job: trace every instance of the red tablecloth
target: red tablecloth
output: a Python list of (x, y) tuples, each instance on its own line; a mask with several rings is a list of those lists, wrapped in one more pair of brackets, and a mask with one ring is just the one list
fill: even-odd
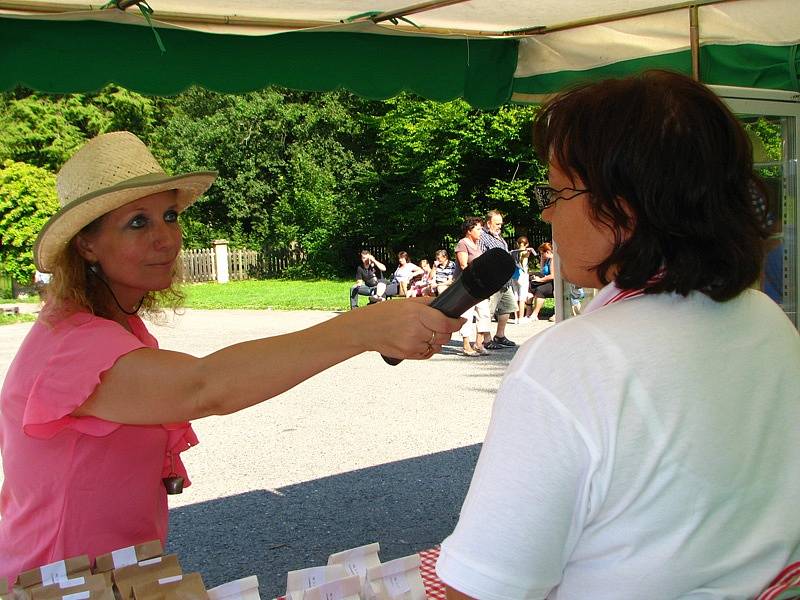
[(431, 549), (419, 553), (421, 561), (420, 570), (426, 590), (427, 596), (429, 600), (446, 600), (445, 586), (437, 576), (435, 569), (436, 564), (439, 554), (439, 545)]

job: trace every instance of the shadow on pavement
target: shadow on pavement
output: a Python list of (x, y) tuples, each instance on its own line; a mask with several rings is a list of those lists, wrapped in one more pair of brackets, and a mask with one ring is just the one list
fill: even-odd
[(286, 573), (291, 570), (326, 564), (331, 553), (376, 541), (380, 542), (382, 562), (429, 548), (442, 541), (454, 528), (481, 446), (470, 446), (345, 473), (275, 490), (260, 490), (170, 510), (170, 533), (167, 550), (178, 554), (185, 572), (199, 571), (208, 588), (249, 575), (258, 575), (262, 600), (268, 600), (285, 591)]

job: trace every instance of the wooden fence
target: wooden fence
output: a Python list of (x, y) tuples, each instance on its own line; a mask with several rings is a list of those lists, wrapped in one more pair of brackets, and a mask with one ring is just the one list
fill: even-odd
[[(307, 256), (304, 250), (298, 246), (293, 248), (273, 248), (262, 251), (239, 249), (229, 249), (225, 241), (220, 241), (214, 248), (182, 250), (183, 282), (195, 282), (241, 280), (252, 278), (279, 277), (288, 269), (300, 266), (307, 262)], [(368, 242), (358, 246), (352, 257), (352, 263), (357, 264), (357, 254), (362, 248), (367, 249), (380, 261), (392, 269), (397, 261), (395, 253), (387, 245), (380, 243)], [(532, 248), (537, 249), (539, 244), (550, 239), (550, 226), (541, 222), (537, 227), (531, 227), (525, 232)], [(453, 251), (457, 238), (450, 236), (445, 236), (437, 247), (446, 248), (453, 259)], [(417, 261), (425, 256), (418, 256), (415, 246), (412, 244), (403, 249), (409, 252), (413, 260)], [(515, 236), (505, 237), (510, 249), (515, 247)], [(219, 268), (224, 270), (224, 255), (227, 255), (227, 273), (218, 273)], [(218, 268), (217, 252), (220, 252), (220, 260), (223, 266)], [(349, 273), (349, 265), (343, 270)], [(427, 260), (433, 260), (432, 255)]]
[(186, 249), (181, 251), (183, 282), (196, 282), (217, 281), (215, 252), (213, 248), (207, 249)]
[[(198, 282), (217, 281), (219, 276), (215, 248), (205, 249), (186, 249), (181, 252), (183, 275), (183, 282)], [(229, 280), (243, 280), (252, 277), (254, 272), (259, 269), (260, 253), (254, 250), (238, 249), (227, 249), (228, 276)]]

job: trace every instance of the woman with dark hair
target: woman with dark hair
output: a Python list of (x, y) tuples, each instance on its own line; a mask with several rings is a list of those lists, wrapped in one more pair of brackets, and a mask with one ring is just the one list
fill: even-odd
[[(466, 311), (461, 317), (466, 319), (460, 330), (462, 338), (464, 356), (473, 357), (490, 354), (483, 344), (484, 333), (490, 331), (489, 300), (485, 299)], [(456, 279), (462, 273), (473, 260), (483, 253), (479, 243), (483, 229), (483, 220), (477, 217), (470, 217), (463, 222), (461, 227), (462, 237), (455, 247), (456, 265)], [(475, 335), (474, 348), (470, 340)]]
[(393, 275), (392, 283), (398, 284), (398, 294), (402, 297), (406, 297), (411, 280), (418, 275), (424, 274), (424, 270), (410, 260), (409, 254), (405, 251), (400, 251), (397, 256), (398, 258), (398, 266)]
[[(788, 563), (800, 560), (800, 477), (800, 447), (794, 443), (800, 418), (800, 337), (784, 313), (765, 295), (754, 289), (763, 257), (763, 232), (751, 201), (750, 186), (760, 184), (754, 175), (749, 140), (733, 115), (709, 89), (682, 75), (657, 70), (626, 78), (587, 84), (558, 95), (537, 114), (534, 127), (537, 153), (549, 166), (549, 189), (539, 197), (543, 218), (551, 224), (561, 275), (577, 286), (602, 288), (584, 313), (542, 332), (518, 351), (501, 385), (473, 480), (454, 533), (443, 542), (437, 572), (450, 588), (449, 598), (668, 599), (751, 599)], [(753, 368), (753, 357), (768, 368)]]

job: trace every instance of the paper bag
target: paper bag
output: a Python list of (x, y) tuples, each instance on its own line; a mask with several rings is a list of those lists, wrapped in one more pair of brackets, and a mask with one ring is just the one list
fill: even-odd
[(32, 600), (52, 600), (59, 599), (65, 596), (76, 594), (80, 592), (101, 592), (108, 587), (104, 577), (99, 575), (93, 575), (77, 577), (64, 581), (41, 587), (37, 585), (30, 589), (30, 596)]
[(210, 600), (260, 600), (259, 587), (257, 576), (250, 576), (244, 578), (229, 582), (208, 590), (207, 591)]
[(163, 578), (181, 575), (182, 571), (176, 554), (171, 554), (160, 557), (141, 561), (134, 565), (129, 565), (113, 571), (113, 579), (121, 600), (129, 600), (132, 596), (132, 589), (134, 585), (139, 585)]
[(132, 591), (134, 600), (208, 600), (208, 596), (201, 576), (198, 572), (161, 578), (156, 580), (134, 585)]
[(87, 555), (82, 555), (51, 563), (24, 572), (18, 575), (17, 584), (23, 588), (29, 588), (33, 586), (39, 585), (43, 586), (85, 575), (91, 575), (89, 559)]
[(102, 574), (105, 578), (108, 586), (112, 587), (113, 583), (112, 570), (135, 564), (142, 561), (161, 556), (163, 553), (163, 548), (160, 540), (153, 540), (137, 545), (123, 548), (101, 555), (96, 558), (95, 565), (93, 572)]
[(344, 565), (349, 575), (359, 575), (362, 586), (365, 581), (368, 568), (380, 565), (379, 553), (380, 549), (379, 543), (374, 543), (343, 551), (330, 555), (327, 565), (340, 564)]
[(13, 600), (13, 592), (9, 588), (8, 581), (5, 577), (0, 577), (0, 600)]
[(426, 592), (419, 568), (420, 564), (419, 554), (409, 556), (390, 561), (368, 569), (367, 576), (368, 583), (375, 595), (376, 600), (426, 600)]
[(381, 564), (378, 554), (380, 550), (379, 542), (374, 543), (347, 550), (330, 555), (328, 560), (328, 564), (343, 564), (347, 570), (349, 574), (358, 574), (360, 578), (362, 600), (375, 600), (375, 595), (373, 590), (367, 581), (367, 571), (369, 567), (377, 566)]
[(144, 543), (119, 549), (96, 557), (94, 573), (100, 573), (107, 572), (160, 556), (163, 554), (163, 548), (160, 540), (153, 540)]
[(287, 574), (287, 588), (285, 596), (289, 600), (302, 600), (303, 592), (307, 589), (319, 586), (330, 581), (347, 577), (348, 574), (344, 566), (340, 564), (314, 567), (299, 570), (291, 571)]
[(306, 589), (303, 593), (303, 600), (361, 600), (360, 594), (361, 586), (359, 575), (353, 575), (340, 579), (329, 581), (319, 586)]

